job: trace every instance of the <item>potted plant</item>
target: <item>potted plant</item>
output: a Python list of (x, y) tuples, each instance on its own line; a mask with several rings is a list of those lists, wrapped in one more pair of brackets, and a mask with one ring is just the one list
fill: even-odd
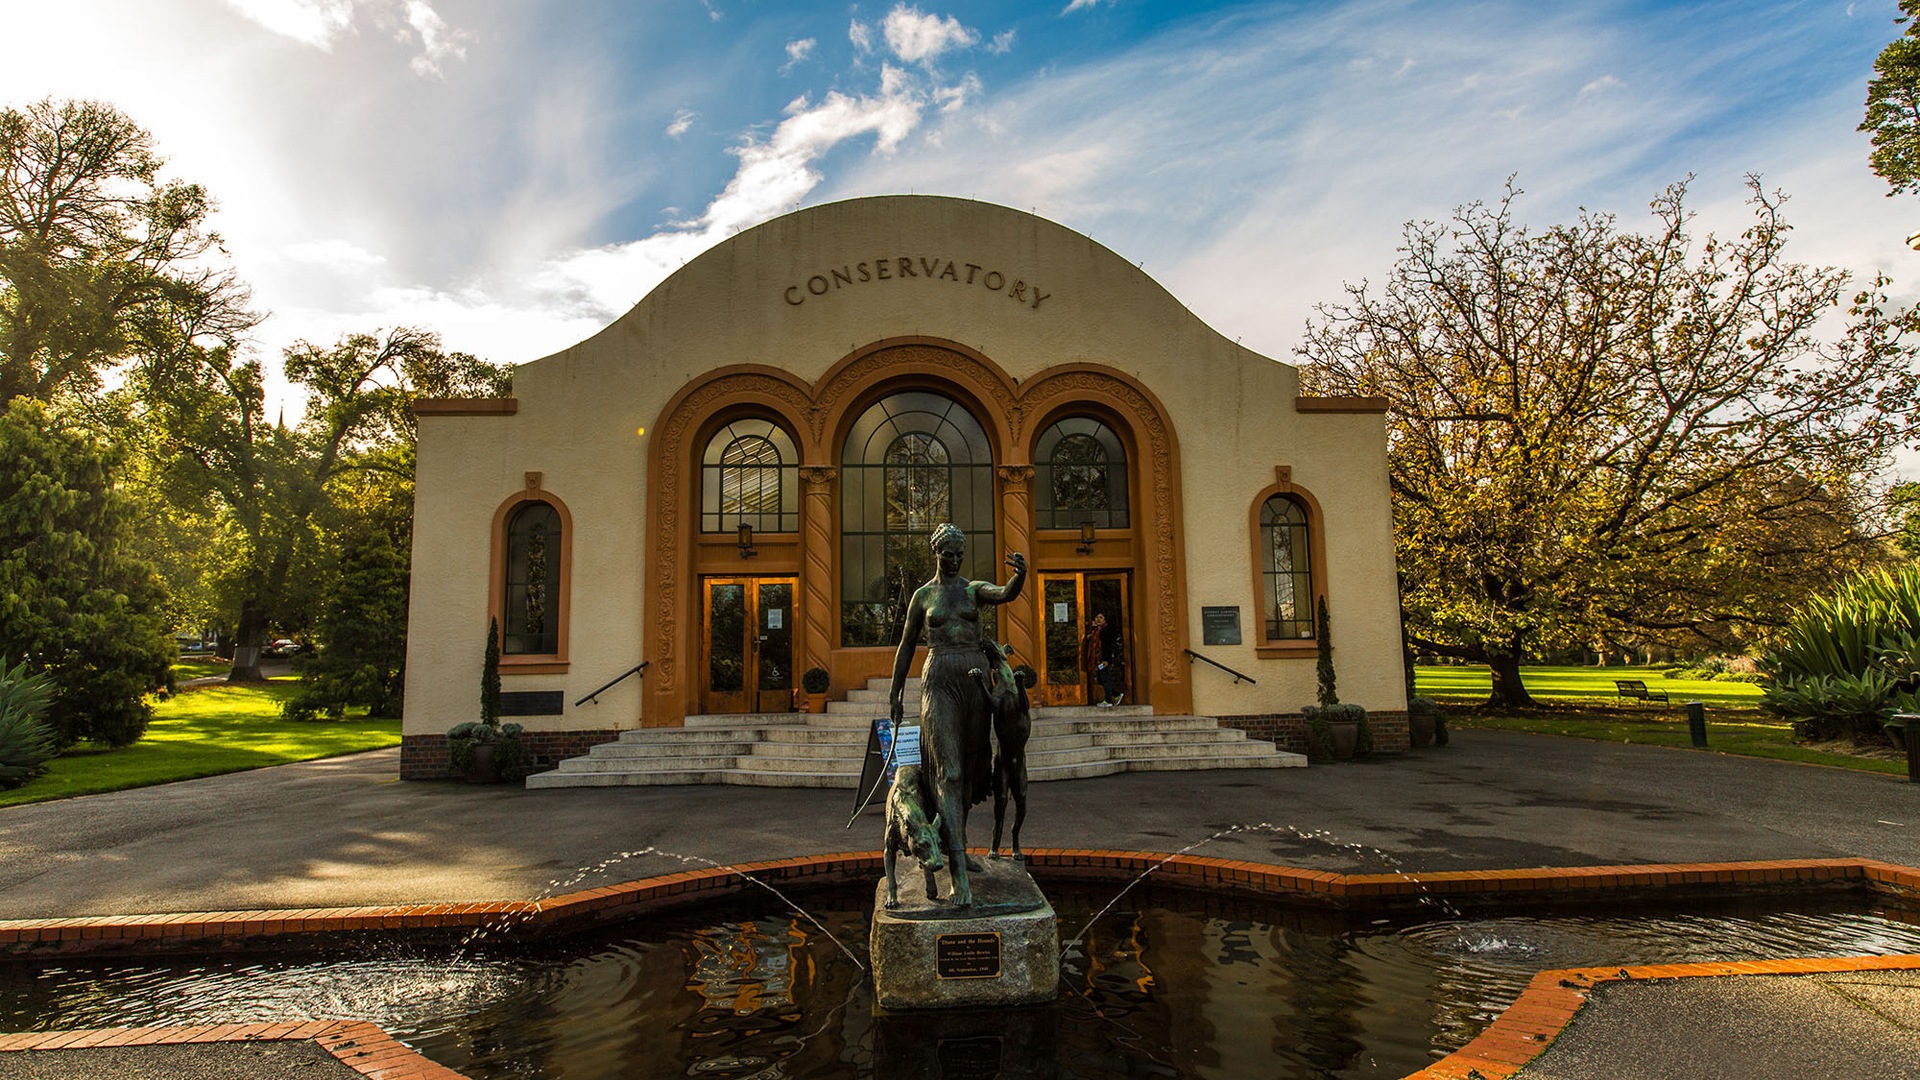
[(1322, 759), (1349, 760), (1372, 749), (1372, 736), (1363, 705), (1339, 703), (1336, 688), (1336, 674), (1333, 664), (1328, 613), (1325, 597), (1317, 601), (1316, 620), (1316, 639), (1318, 658), (1316, 670), (1318, 705), (1304, 707), (1302, 711), (1308, 723), (1310, 756)]
[(499, 720), (501, 690), (499, 672), (499, 638), (497, 620), (490, 620), (487, 643), (484, 656), (480, 698), (480, 721), (457, 724), (447, 732), (450, 763), (454, 773), (472, 783), (490, 783), (525, 776), (525, 758), (521, 740), (522, 726), (516, 723), (501, 724)]
[(802, 687), (806, 695), (806, 711), (815, 714), (826, 713), (826, 697), (831, 685), (829, 672), (821, 666), (813, 666), (804, 672), (802, 678)]
[(1408, 704), (1409, 728), (1411, 745), (1416, 748), (1423, 748), (1435, 742), (1440, 722), (1438, 705), (1433, 699), (1425, 697), (1413, 697)]

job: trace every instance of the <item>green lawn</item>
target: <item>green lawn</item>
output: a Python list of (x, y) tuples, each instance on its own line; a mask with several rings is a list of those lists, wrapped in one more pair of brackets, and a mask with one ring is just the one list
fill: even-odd
[[(1723, 680), (1666, 679), (1664, 667), (1529, 666), (1522, 669), (1522, 680), (1536, 700), (1581, 702), (1602, 701), (1659, 711), (1664, 707), (1659, 702), (1645, 703), (1620, 698), (1614, 680), (1636, 679), (1645, 683), (1650, 691), (1668, 693), (1672, 711), (1683, 712), (1682, 704), (1693, 699), (1712, 705), (1756, 708), (1762, 693), (1758, 684)], [(1457, 667), (1423, 666), (1416, 668), (1416, 693), (1446, 704), (1476, 704), (1485, 700), (1491, 689), (1491, 672), (1484, 666)]]
[(0, 807), (175, 781), (392, 746), (400, 742), (400, 721), (350, 717), (339, 721), (287, 722), (279, 719), (280, 704), (298, 688), (298, 677), (285, 677), (264, 685), (210, 686), (181, 692), (155, 704), (155, 717), (141, 741), (121, 750), (94, 750), (84, 744), (50, 763), (49, 772), (21, 787), (0, 792)]
[(214, 676), (223, 676), (231, 670), (231, 663), (210, 657), (182, 657), (170, 666), (176, 684), (192, 679)]
[[(1705, 703), (1709, 749), (1720, 752), (1902, 775), (1906, 772), (1904, 759), (1892, 760), (1823, 751), (1795, 744), (1789, 724), (1759, 710), (1760, 686), (1736, 681), (1669, 679), (1657, 667), (1617, 667), (1603, 668), (1540, 666), (1522, 668), (1523, 682), (1543, 708), (1520, 711), (1461, 710), (1484, 702), (1491, 689), (1491, 673), (1484, 667), (1422, 667), (1416, 668), (1416, 692), (1449, 706), (1449, 724), (1462, 728), (1487, 728), (1627, 743), (1687, 748), (1692, 746), (1684, 703), (1695, 700)], [(1640, 679), (1651, 690), (1669, 693), (1669, 704), (1619, 698), (1615, 679)]]

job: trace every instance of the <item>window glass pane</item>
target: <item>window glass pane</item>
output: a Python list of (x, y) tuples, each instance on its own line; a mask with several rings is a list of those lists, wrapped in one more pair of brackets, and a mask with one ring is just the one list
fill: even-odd
[(951, 521), (969, 536), (963, 573), (979, 578), (990, 578), (996, 559), (990, 444), (984, 429), (958, 402), (933, 392), (911, 391), (892, 395), (873, 404), (852, 424), (842, 450), (841, 491), (842, 536), (842, 644), (849, 646), (896, 645), (907, 599), (934, 574), (934, 560), (928, 542), (934, 526)]
[(1315, 635), (1314, 596), (1308, 527), (1304, 507), (1288, 496), (1273, 496), (1263, 505), (1261, 515), (1261, 544), (1263, 556), (1263, 605), (1265, 609), (1265, 635), (1268, 640), (1312, 639)]
[(789, 434), (769, 420), (747, 419), (725, 425), (709, 441), (703, 458), (701, 531), (711, 533), (733, 532), (744, 522), (759, 532), (782, 533), (798, 531), (798, 455)]
[(508, 523), (503, 602), (502, 650), (504, 654), (553, 654), (558, 652), (560, 547), (560, 526), (557, 512), (546, 502), (529, 502), (515, 510)]
[(1129, 528), (1127, 459), (1123, 445), (1110, 427), (1090, 417), (1073, 417), (1056, 422), (1044, 431), (1035, 444), (1036, 480), (1036, 519), (1040, 529), (1077, 530), (1083, 522), (1091, 522), (1098, 528)]

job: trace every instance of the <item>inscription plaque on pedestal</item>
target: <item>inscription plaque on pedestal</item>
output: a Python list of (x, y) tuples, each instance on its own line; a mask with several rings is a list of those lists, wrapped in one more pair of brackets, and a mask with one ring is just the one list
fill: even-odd
[(940, 979), (997, 978), (1001, 973), (1001, 935), (996, 932), (941, 934), (935, 937), (935, 961), (936, 973)]

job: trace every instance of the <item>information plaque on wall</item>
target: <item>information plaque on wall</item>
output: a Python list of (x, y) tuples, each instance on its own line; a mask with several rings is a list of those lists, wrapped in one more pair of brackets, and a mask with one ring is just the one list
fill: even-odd
[(935, 937), (935, 964), (937, 977), (942, 979), (997, 978), (1001, 975), (1001, 935), (995, 931), (974, 933), (940, 934)]
[(1202, 606), (1203, 643), (1207, 645), (1238, 645), (1242, 643), (1240, 624), (1240, 608), (1236, 606)]

